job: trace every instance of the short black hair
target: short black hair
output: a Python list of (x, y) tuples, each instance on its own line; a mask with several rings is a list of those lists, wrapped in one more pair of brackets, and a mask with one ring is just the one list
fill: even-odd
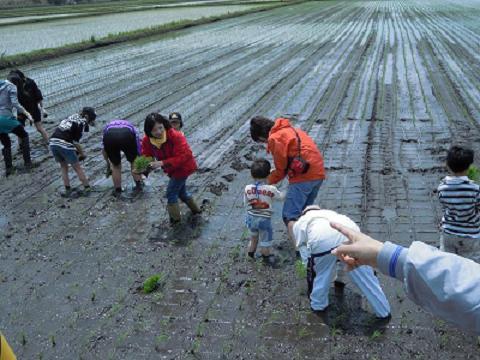
[(260, 137), (267, 139), (268, 139), (269, 133), (271, 129), (274, 125), (274, 121), (262, 116), (256, 116), (251, 119), (250, 124), (250, 132), (252, 139), (256, 142), (258, 142)]
[(166, 117), (158, 113), (150, 113), (146, 118), (144, 124), (144, 130), (145, 134), (149, 137), (152, 137), (152, 131), (156, 123), (162, 124), (166, 130), (170, 129), (171, 125)]
[(271, 165), (269, 161), (263, 158), (262, 158), (254, 160), (251, 166), (251, 176), (254, 178), (259, 179), (263, 179), (268, 177), (270, 173), (271, 169)]
[(16, 72), (12, 71), (8, 74), (7, 79), (8, 81), (14, 84), (17, 88), (22, 86), (23, 85), (23, 81), (22, 79)]
[(15, 69), (10, 72), (15, 73), (23, 79), (21, 80), (25, 80), (26, 78), (26, 77), (22, 71), (18, 69)]
[(173, 112), (169, 114), (169, 121), (177, 120), (180, 124), (180, 128), (184, 127), (183, 126), (183, 120), (181, 114), (178, 112)]
[(465, 171), (470, 167), (474, 160), (474, 151), (468, 148), (463, 147), (455, 145), (450, 148), (447, 155), (447, 165), (453, 173), (457, 173)]

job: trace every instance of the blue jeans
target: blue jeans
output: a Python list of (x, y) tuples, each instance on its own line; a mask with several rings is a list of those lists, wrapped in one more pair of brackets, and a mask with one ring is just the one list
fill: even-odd
[[(346, 274), (350, 279), (359, 289), (367, 299), (377, 316), (382, 318), (387, 316), (390, 312), (390, 305), (381, 287), (378, 279), (374, 274), (373, 269), (369, 266), (361, 266)], [(329, 304), (328, 296), (331, 283), (334, 272), (337, 259), (334, 255), (327, 255), (314, 259), (314, 270), (316, 275), (313, 281), (313, 288), (310, 297), (310, 305), (313, 310), (324, 310)], [(330, 244), (325, 247), (329, 249), (332, 244)]]
[(259, 244), (260, 247), (271, 247), (272, 245), (273, 234), (271, 222), (271, 218), (267, 217), (258, 216), (247, 214), (246, 220), (246, 224), (251, 236), (258, 236)]
[(187, 192), (186, 186), (186, 182), (187, 178), (179, 178), (181, 179), (170, 178), (169, 183), (168, 181), (167, 191), (166, 195), (168, 204), (173, 204), (177, 203), (179, 198), (184, 202), (188, 201), (192, 196), (191, 194)]
[(289, 184), (286, 197), (283, 208), (282, 215), (284, 223), (286, 224), (290, 221), (296, 221), (300, 217), (303, 210), (308, 206), (314, 204), (316, 198), (318, 194), (319, 189), (323, 182), (323, 180), (315, 180), (311, 181)]
[(79, 162), (79, 160), (76, 151), (71, 149), (66, 149), (60, 146), (56, 145), (50, 145), (50, 149), (56, 161), (60, 163), (65, 163), (69, 164), (74, 165)]

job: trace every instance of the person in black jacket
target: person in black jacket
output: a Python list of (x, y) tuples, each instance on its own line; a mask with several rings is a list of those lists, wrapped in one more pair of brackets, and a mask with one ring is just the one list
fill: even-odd
[[(35, 81), (27, 76), (21, 71), (19, 69), (11, 71), (11, 74), (17, 74), (22, 81), (17, 87), (18, 99), (20, 103), (31, 115), (36, 129), (41, 135), (46, 143), (48, 143), (49, 137), (42, 124), (42, 114), (44, 118), (49, 115), (43, 110), (43, 96), (41, 91)], [(25, 127), (26, 118), (20, 118), (20, 119)]]
[(68, 172), (68, 166), (71, 165), (77, 174), (84, 187), (84, 192), (88, 193), (90, 190), (89, 182), (80, 163), (86, 156), (82, 148), (79, 143), (84, 131), (88, 133), (90, 125), (94, 125), (96, 114), (94, 109), (90, 107), (84, 107), (79, 114), (74, 114), (66, 119), (62, 120), (55, 130), (50, 139), (49, 145), (52, 153), (56, 161), (60, 164), (62, 172), (62, 177), (65, 188), (65, 193), (61, 195), (67, 197), (72, 193)]

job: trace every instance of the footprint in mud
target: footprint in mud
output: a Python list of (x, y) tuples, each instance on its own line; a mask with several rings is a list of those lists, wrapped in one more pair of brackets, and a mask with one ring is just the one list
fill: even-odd
[(222, 182), (217, 182), (209, 185), (209, 191), (214, 194), (218, 196), (221, 196), (223, 191), (228, 191), (228, 186)]
[(327, 171), (343, 171), (341, 170), (348, 172), (353, 172), (353, 169), (351, 167), (335, 166), (331, 166), (324, 169)]
[(416, 139), (401, 139), (401, 142), (404, 143), (418, 143), (418, 140)]
[(432, 174), (439, 173), (445, 173), (446, 170), (445, 167), (441, 166), (433, 166), (435, 167), (427, 168), (410, 168), (409, 167), (408, 172), (413, 173), (427, 174), (428, 173)]
[(249, 165), (243, 162), (238, 158), (234, 158), (230, 167), (239, 172), (250, 167)]
[(244, 158), (249, 161), (253, 161), (254, 159), (254, 154), (250, 153), (246, 153), (248, 154), (244, 155)]
[(182, 224), (172, 227), (166, 223), (161, 224), (161, 226), (152, 229), (153, 234), (149, 235), (149, 241), (153, 243), (160, 244), (158, 243), (169, 244), (179, 247), (184, 247), (189, 245), (191, 241), (200, 237), (204, 220), (201, 215), (191, 215)]
[(236, 174), (225, 174), (227, 175), (223, 175), (222, 178), (229, 182), (232, 182), (236, 176)]

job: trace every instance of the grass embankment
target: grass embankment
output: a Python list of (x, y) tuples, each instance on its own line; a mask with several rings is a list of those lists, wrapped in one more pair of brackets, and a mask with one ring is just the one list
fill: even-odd
[(257, 3), (267, 4), (270, 2), (278, 2), (283, 0), (260, 1), (238, 0), (226, 0), (212, 3), (202, 4), (181, 5), (184, 3), (196, 0), (128, 0), (126, 1), (121, 1), (85, 4), (54, 6), (36, 6), (17, 8), (19, 7), (10, 7), (4, 8), (0, 6), (0, 19), (5, 18), (35, 16), (43, 16), (64, 14), (93, 15), (99, 15), (120, 12), (152, 9), (166, 7), (164, 6), (173, 7), (210, 5), (254, 5)]
[(37, 61), (46, 60), (91, 49), (107, 46), (140, 39), (152, 36), (161, 35), (170, 32), (187, 28), (198, 25), (205, 24), (258, 12), (261, 12), (284, 6), (302, 3), (303, 0), (297, 1), (287, 2), (275, 5), (263, 7), (257, 7), (247, 10), (229, 13), (192, 20), (183, 20), (169, 23), (147, 28), (113, 34), (97, 39), (93, 36), (88, 40), (59, 47), (36, 50), (31, 52), (0, 57), (0, 70), (12, 67), (17, 67)]
[[(1, 13), (0, 18), (18, 18), (18, 20), (13, 22), (0, 22), (0, 27), (7, 26), (30, 24), (48, 22), (66, 19), (76, 19), (84, 17), (89, 17), (129, 12), (183, 8), (221, 6), (246, 5), (253, 6), (257, 5), (266, 6), (284, 2), (287, 0), (257, 1), (240, 0), (226, 1), (211, 3), (188, 4), (186, 5), (181, 3), (189, 0), (180, 0), (173, 2), (162, 2), (154, 4), (143, 3), (134, 5), (118, 5), (102, 6), (101, 4), (89, 7), (75, 8), (82, 5), (66, 5), (62, 7), (57, 6), (54, 10), (49, 7), (45, 9), (41, 8), (34, 10), (23, 12), (19, 12), (19, 10), (4, 10), (0, 9)], [(31, 16), (40, 16), (37, 18), (27, 18)], [(6, 17), (5, 14), (11, 14)]]

